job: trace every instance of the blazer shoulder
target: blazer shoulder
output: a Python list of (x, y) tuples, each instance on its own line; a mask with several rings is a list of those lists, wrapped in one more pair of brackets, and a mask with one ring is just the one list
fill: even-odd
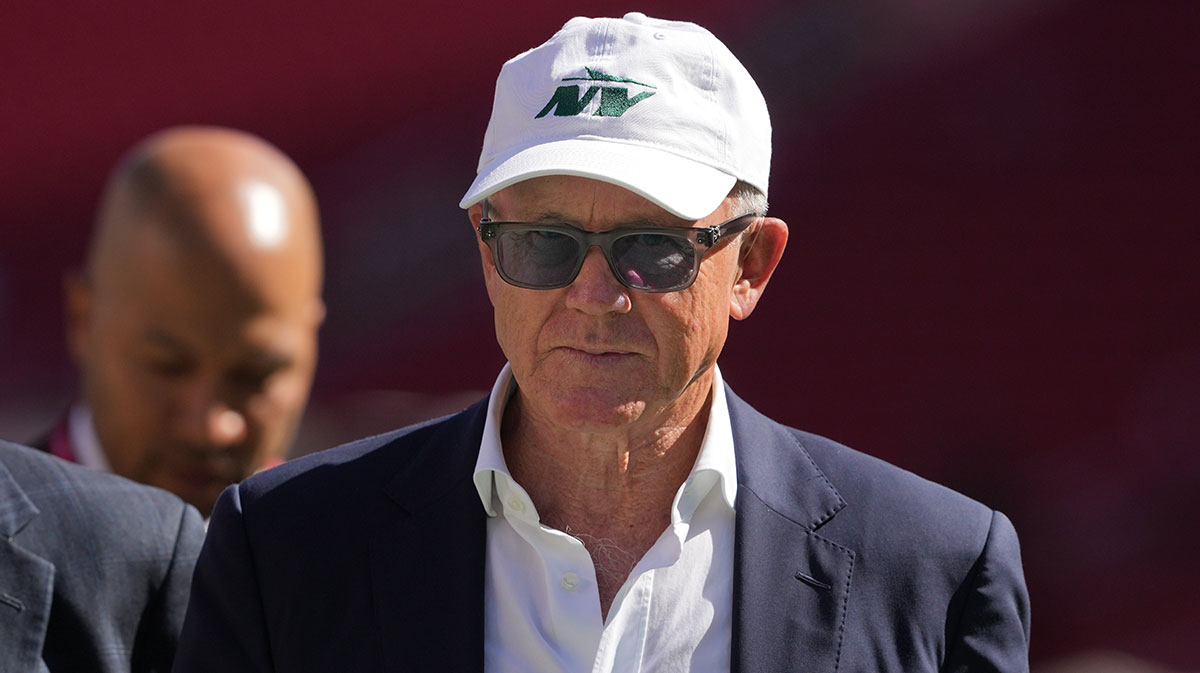
[(784, 425), (762, 414), (728, 389), (727, 397), (739, 455), (739, 478), (778, 496), (795, 497), (796, 481), (816, 480), (829, 485), (849, 506), (871, 504), (883, 507), (903, 503), (924, 509), (965, 508), (980, 515), (991, 510), (968, 497), (881, 459), (817, 434)]
[(387, 489), (390, 482), (398, 478), (406, 478), (409, 491), (435, 488), (451, 475), (461, 476), (465, 469), (469, 475), (477, 454), (487, 402), (486, 398), (461, 412), (352, 442), (297, 458), (258, 474), (235, 486), (241, 508), (246, 511), (256, 507), (338, 508), (340, 503), (347, 503)]
[(196, 510), (172, 493), (113, 474), (98, 471), (66, 461), (31, 448), (0, 441), (0, 460), (38, 511), (34, 524), (38, 530), (46, 530), (66, 540), (104, 539), (103, 547), (108, 550), (123, 549), (132, 557), (158, 556), (173, 549), (182, 537), (188, 537), (197, 552), (203, 533), (202, 521)]
[(876, 557), (883, 556), (910, 560), (911, 572), (927, 563), (934, 563), (958, 576), (968, 571), (989, 546), (1008, 543), (1016, 550), (1016, 536), (1009, 521), (1003, 514), (968, 496), (878, 458), (845, 446), (830, 439), (799, 430), (789, 429), (844, 497), (848, 505), (822, 530), (822, 534)]
[(739, 481), (745, 479), (754, 491), (766, 494), (766, 502), (785, 511), (791, 502), (802, 500), (823, 486), (833, 492), (841, 503), (835, 516), (822, 520), (821, 530), (854, 548), (872, 541), (883, 541), (918, 550), (923, 544), (934, 550), (940, 549), (957, 554), (979, 553), (991, 527), (993, 510), (980, 502), (888, 462), (814, 433), (785, 426), (762, 414), (730, 392), (730, 411), (739, 444)]
[[(969, 497), (882, 460), (820, 436), (791, 428), (787, 429), (843, 496), (846, 505), (815, 534), (854, 552), (854, 568), (849, 610), (858, 614), (849, 630), (862, 634), (887, 633), (888, 624), (903, 622), (928, 631), (922, 642), (945, 642), (943, 654), (927, 651), (921, 643), (900, 658), (910, 661), (904, 668), (917, 668), (911, 663), (920, 657), (935, 663), (943, 655), (949, 658), (936, 667), (957, 670), (992, 667), (995, 661), (1007, 661), (996, 670), (1022, 670), (1029, 643), (1029, 606), (1016, 531), (1005, 515)], [(850, 662), (862, 653), (852, 652)]]
[(950, 505), (991, 510), (972, 498), (901, 467), (865, 452), (860, 451), (823, 436), (793, 428), (786, 428), (829, 478), (842, 490), (848, 492), (870, 492), (872, 497), (892, 499), (915, 499), (921, 502), (930, 501), (940, 507)]
[(0, 459), (33, 500), (49, 503), (73, 502), (90, 511), (119, 502), (128, 508), (160, 513), (176, 519), (187, 505), (177, 496), (160, 488), (136, 482), (122, 476), (96, 470), (67, 461), (33, 448), (0, 440)]
[(990, 516), (991, 508), (969, 496), (877, 457), (816, 434), (789, 428), (814, 459), (838, 486), (848, 493), (870, 494), (871, 497), (888, 501), (904, 500), (931, 507), (973, 511), (979, 516)]

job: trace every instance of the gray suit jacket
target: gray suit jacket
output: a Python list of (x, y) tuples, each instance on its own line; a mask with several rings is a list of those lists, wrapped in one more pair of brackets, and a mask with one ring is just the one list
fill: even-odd
[(29, 673), (35, 671), (81, 671), (106, 673), (122, 671), (168, 671), (171, 667), (188, 595), (192, 572), (205, 532), (198, 512), (171, 494), (112, 475), (77, 466), (38, 451), (0, 440), (0, 673)]
[[(175, 673), (302, 671), (483, 671), (484, 585), (486, 516), (472, 478), (486, 411), (486, 400), (457, 415), (299, 459), (228, 488), (218, 502), (197, 569)], [(1028, 600), (1015, 532), (1005, 516), (952, 491), (829, 440), (774, 423), (727, 390), (737, 463), (732, 669), (736, 673), (819, 672), (1026, 671), (1029, 630)]]

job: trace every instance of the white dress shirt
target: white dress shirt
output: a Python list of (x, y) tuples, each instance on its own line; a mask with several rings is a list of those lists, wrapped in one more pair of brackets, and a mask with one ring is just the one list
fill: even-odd
[(501, 445), (500, 427), (505, 405), (517, 386), (507, 364), (493, 385), (474, 479), (487, 514), (485, 601), (485, 673), (604, 673), (729, 671), (731, 642), (734, 503), (737, 484), (733, 442), (722, 377), (714, 366), (713, 397), (706, 431), (695, 465), (671, 504), (671, 525), (638, 562), (613, 601), (606, 621), (602, 619), (594, 565), (588, 551), (579, 539), (541, 524), (533, 501), (508, 472)]
[(77, 402), (70, 407), (67, 420), (69, 439), (76, 461), (80, 464), (99, 471), (111, 472), (111, 468), (96, 433), (90, 408), (82, 402)]

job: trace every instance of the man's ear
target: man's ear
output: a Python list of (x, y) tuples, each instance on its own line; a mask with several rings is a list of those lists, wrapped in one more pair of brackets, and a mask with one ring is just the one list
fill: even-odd
[(482, 205), (478, 203), (468, 208), (468, 215), (472, 228), (472, 232), (479, 251), (484, 278), (490, 300), (494, 303), (493, 288), (494, 283), (499, 280), (494, 265), (494, 261), (490, 250), (480, 237), (478, 233), (478, 229), (482, 215)]
[(65, 274), (63, 280), (64, 312), (67, 347), (75, 364), (82, 366), (87, 359), (89, 340), (88, 336), (92, 317), (92, 290), (89, 280), (83, 272), (73, 269)]
[(327, 306), (322, 298), (316, 297), (310, 306), (310, 319), (314, 325), (318, 327), (323, 324), (327, 316)]
[(788, 239), (788, 229), (786, 223), (779, 218), (765, 217), (742, 240), (739, 255), (739, 274), (731, 293), (730, 314), (734, 319), (742, 320), (748, 317), (753, 311), (782, 256)]

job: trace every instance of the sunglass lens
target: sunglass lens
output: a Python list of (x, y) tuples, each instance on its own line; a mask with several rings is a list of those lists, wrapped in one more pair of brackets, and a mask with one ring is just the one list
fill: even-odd
[(502, 232), (497, 241), (497, 254), (500, 267), (511, 278), (519, 283), (533, 287), (551, 287), (560, 286), (568, 282), (577, 262), (580, 244), (573, 238), (563, 233), (546, 230), (529, 229)]
[(634, 288), (650, 290), (668, 290), (687, 284), (695, 267), (695, 248), (689, 240), (682, 236), (648, 233), (639, 233), (621, 237), (613, 241), (611, 249), (612, 257), (625, 283)]

